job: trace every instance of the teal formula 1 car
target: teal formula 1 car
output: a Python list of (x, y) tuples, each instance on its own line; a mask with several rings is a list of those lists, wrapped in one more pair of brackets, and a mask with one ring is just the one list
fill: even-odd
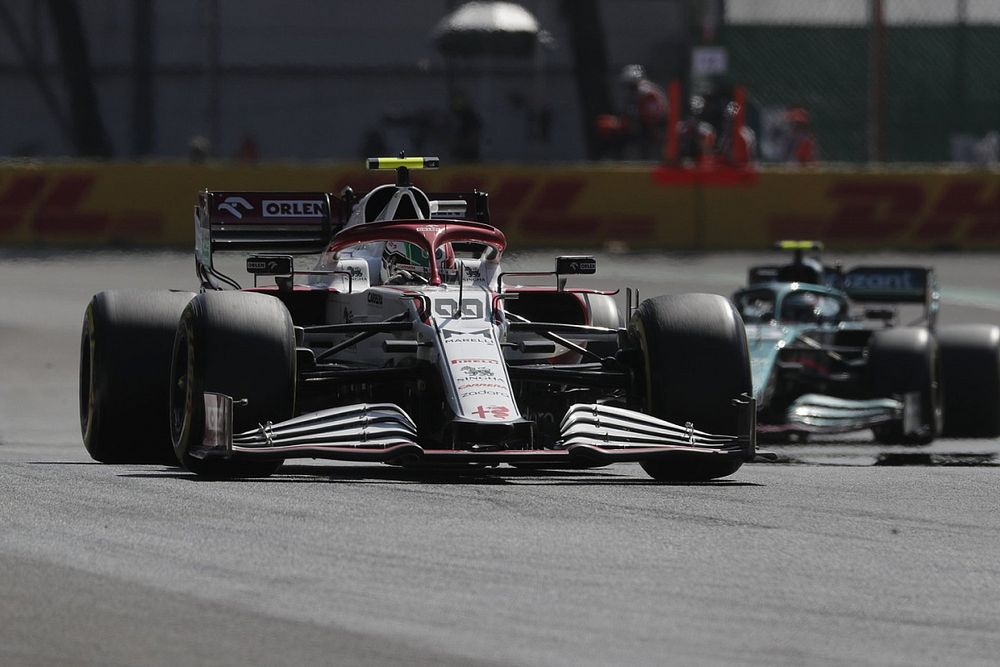
[[(925, 444), (942, 434), (959, 437), (992, 437), (1000, 435), (1000, 328), (992, 325), (937, 326), (940, 298), (933, 270), (925, 267), (860, 266), (849, 270), (823, 264), (818, 256), (822, 244), (809, 241), (781, 241), (776, 247), (795, 252), (790, 264), (751, 267), (747, 287), (736, 292), (732, 298), (746, 325), (761, 436), (774, 440), (803, 439), (813, 433), (837, 434), (870, 429), (880, 443)], [(900, 314), (919, 309), (916, 320), (902, 326)]]

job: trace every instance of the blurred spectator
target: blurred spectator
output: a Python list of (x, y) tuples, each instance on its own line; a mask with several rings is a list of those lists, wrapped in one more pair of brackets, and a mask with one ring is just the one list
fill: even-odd
[(667, 114), (667, 97), (662, 88), (646, 78), (643, 66), (636, 64), (625, 66), (618, 77), (623, 86), (623, 110), (621, 114), (601, 114), (596, 119), (596, 132), (601, 141), (599, 152), (601, 156), (616, 159), (656, 159), (662, 154)]
[(818, 156), (817, 142), (811, 130), (808, 111), (801, 107), (794, 107), (787, 110), (785, 114), (785, 120), (788, 126), (788, 135), (784, 160), (789, 163), (804, 164), (810, 164), (816, 161)]
[(718, 153), (721, 160), (733, 166), (744, 166), (756, 160), (757, 152), (757, 142), (756, 133), (745, 124), (743, 116), (744, 110), (738, 102), (732, 101), (727, 104), (725, 112), (725, 119), (722, 133), (718, 143)]
[(188, 147), (189, 158), (190, 162), (198, 164), (206, 162), (211, 152), (211, 144), (207, 137), (200, 135), (196, 135), (190, 139)]
[(678, 136), (679, 156), (682, 162), (700, 164), (711, 161), (715, 152), (716, 131), (712, 124), (704, 120), (705, 102), (703, 97), (697, 95), (690, 97), (687, 117), (678, 123)]
[(630, 157), (635, 156), (641, 159), (653, 159), (661, 156), (667, 115), (667, 97), (663, 89), (648, 79), (642, 66), (637, 64), (631, 64), (624, 67), (620, 74), (619, 79), (624, 89), (623, 111), (620, 121), (624, 139), (626, 156)]
[(259, 160), (259, 151), (257, 142), (253, 136), (249, 133), (244, 133), (239, 146), (234, 157), (237, 162), (252, 164), (256, 164)]
[(953, 134), (950, 138), (950, 157), (952, 161), (985, 166), (996, 166), (1000, 160), (1000, 134), (996, 131), (991, 131), (982, 136), (963, 134)]
[(451, 109), (455, 124), (455, 130), (452, 154), (459, 162), (479, 162), (481, 155), (481, 122), (480, 117), (463, 93), (459, 92), (452, 97), (451, 104)]

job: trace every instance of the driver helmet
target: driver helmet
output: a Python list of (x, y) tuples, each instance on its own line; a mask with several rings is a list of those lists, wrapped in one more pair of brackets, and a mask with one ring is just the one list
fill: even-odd
[(387, 283), (400, 276), (406, 276), (403, 272), (429, 279), (430, 275), (430, 265), (428, 253), (418, 245), (410, 242), (389, 240), (385, 242), (381, 263), (381, 278), (383, 283)]
[(821, 312), (819, 306), (819, 296), (813, 293), (807, 292), (797, 292), (787, 295), (782, 304), (782, 319), (786, 321), (795, 322), (818, 322), (821, 318)]
[[(385, 242), (381, 263), (381, 277), (384, 284), (400, 277), (406, 277), (406, 272), (415, 278), (417, 282), (425, 282), (431, 278), (429, 253), (418, 244), (402, 241), (389, 240)], [(435, 250), (435, 257), (440, 271), (444, 274), (455, 267), (455, 256), (451, 244), (443, 244)], [(442, 275), (446, 280), (449, 275)]]

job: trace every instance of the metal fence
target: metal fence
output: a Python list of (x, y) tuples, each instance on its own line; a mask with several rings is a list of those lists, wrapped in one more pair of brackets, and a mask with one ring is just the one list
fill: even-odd
[(801, 107), (808, 111), (822, 160), (858, 162), (869, 160), (934, 162), (949, 161), (997, 163), (1000, 123), (1000, 3), (995, 0), (747, 0), (728, 0), (726, 22), (721, 37), (728, 50), (732, 80), (747, 87), (764, 159), (780, 159), (780, 137), (783, 115), (788, 108)]

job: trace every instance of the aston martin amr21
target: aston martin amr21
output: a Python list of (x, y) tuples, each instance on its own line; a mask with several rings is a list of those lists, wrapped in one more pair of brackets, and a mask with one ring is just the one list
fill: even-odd
[[(823, 264), (817, 256), (823, 245), (812, 241), (784, 241), (777, 247), (794, 252), (791, 263), (751, 267), (747, 286), (732, 297), (745, 322), (752, 358), (754, 391), (759, 411), (759, 432), (768, 439), (802, 438), (815, 433), (843, 433), (870, 429), (880, 443), (925, 444), (942, 434), (959, 437), (993, 437), (1000, 434), (1000, 328), (992, 325), (940, 326), (937, 321), (940, 307), (939, 288), (932, 268), (913, 266), (860, 266), (848, 270)], [(902, 320), (908, 308), (914, 320)]]

